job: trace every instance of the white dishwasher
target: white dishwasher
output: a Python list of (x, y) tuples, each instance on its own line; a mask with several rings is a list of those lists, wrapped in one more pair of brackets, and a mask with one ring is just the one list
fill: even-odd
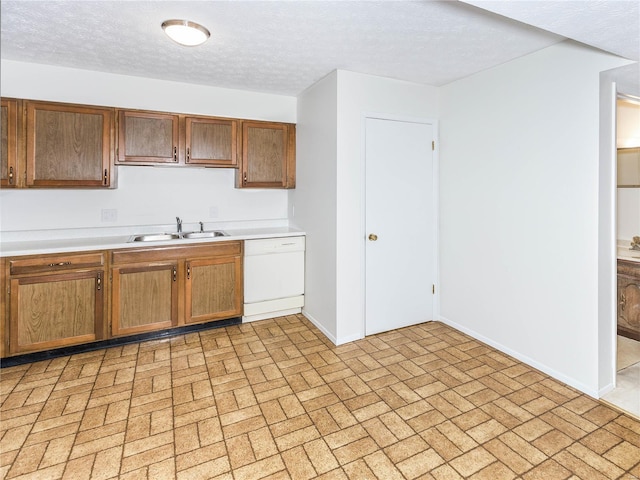
[(244, 247), (244, 309), (243, 322), (247, 322), (301, 312), (304, 302), (305, 236), (300, 236), (275, 238), (252, 240), (246, 240)]

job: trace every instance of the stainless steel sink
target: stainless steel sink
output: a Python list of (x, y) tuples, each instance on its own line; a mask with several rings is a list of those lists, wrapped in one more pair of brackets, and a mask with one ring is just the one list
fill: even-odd
[(221, 237), (222, 236), (228, 236), (224, 231), (202, 231), (204, 232), (194, 231), (195, 232), (177, 233), (165, 233), (145, 234), (135, 235), (129, 238), (129, 242), (146, 242), (163, 241), (183, 239), (197, 239)]
[(222, 231), (206, 231), (202, 232), (191, 232), (183, 234), (183, 238), (190, 239), (215, 238), (214, 237), (226, 236), (226, 233)]
[(179, 239), (181, 234), (175, 233), (160, 233), (158, 234), (149, 234), (135, 235), (130, 238), (129, 242), (142, 242), (163, 241)]

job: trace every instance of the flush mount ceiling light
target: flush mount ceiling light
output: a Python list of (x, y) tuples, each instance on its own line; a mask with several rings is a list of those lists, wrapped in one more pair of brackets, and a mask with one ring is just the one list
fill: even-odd
[(210, 36), (210, 32), (203, 26), (191, 21), (174, 19), (165, 21), (162, 23), (162, 27), (165, 32), (171, 39), (180, 44), (186, 46), (196, 46), (205, 42)]

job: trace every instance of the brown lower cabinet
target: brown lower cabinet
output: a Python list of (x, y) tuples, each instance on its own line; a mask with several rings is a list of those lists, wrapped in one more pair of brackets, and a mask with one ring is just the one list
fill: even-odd
[(104, 335), (103, 322), (105, 311), (104, 253), (98, 253), (43, 256), (36, 258), (18, 258), (9, 260), (8, 304), (9, 316), (9, 354), (18, 354), (45, 350), (90, 342), (102, 339)]
[(242, 290), (243, 286), (242, 277), (242, 261), (240, 255), (208, 258), (191, 258), (186, 261), (185, 306), (185, 323), (190, 324), (242, 315)]
[(617, 285), (618, 294), (617, 321), (617, 334), (640, 341), (640, 263), (628, 261), (618, 260), (617, 271), (618, 276)]
[(4, 357), (87, 343), (114, 337), (118, 337), (216, 320), (241, 316), (243, 301), (242, 260), (243, 241), (224, 241), (185, 246), (173, 246), (0, 258), (0, 285), (7, 292), (0, 303), (3, 316), (0, 326), (2, 341), (0, 356)]
[(168, 328), (177, 325), (178, 317), (178, 300), (177, 261), (170, 261), (157, 264), (141, 265), (116, 267), (112, 268), (112, 291), (111, 332), (113, 336), (119, 336), (139, 333)]
[(185, 247), (162, 247), (113, 251), (112, 256), (111, 335), (115, 337), (238, 316), (242, 316), (242, 241), (230, 241)]

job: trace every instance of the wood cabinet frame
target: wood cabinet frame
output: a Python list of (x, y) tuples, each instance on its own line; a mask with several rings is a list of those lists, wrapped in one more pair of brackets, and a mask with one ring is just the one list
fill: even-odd
[[(235, 316), (241, 316), (243, 312), (243, 294), (242, 258), (239, 254), (234, 256), (195, 258), (186, 260), (185, 301), (185, 317), (184, 321), (186, 324), (199, 323), (217, 319), (227, 318)], [(233, 305), (229, 309), (216, 311), (198, 315), (193, 313), (194, 295), (194, 290), (193, 286), (195, 269), (223, 265), (229, 265), (234, 273), (233, 285), (230, 285), (234, 295)], [(214, 295), (220, 293), (217, 289), (211, 294)]]
[[(238, 121), (236, 120), (197, 116), (184, 116), (185, 142), (184, 160), (185, 164), (218, 167), (237, 168), (238, 164), (239, 139), (238, 130)], [(194, 138), (193, 134), (194, 128), (197, 124), (204, 125), (214, 125), (228, 127), (230, 130), (229, 149), (231, 154), (226, 158), (213, 158), (199, 157), (195, 155), (193, 146)]]
[[(236, 176), (236, 188), (295, 188), (295, 180), (296, 128), (294, 124), (289, 124), (273, 122), (242, 121), (242, 151), (240, 168)], [(270, 149), (270, 145), (266, 144), (251, 146), (252, 134), (251, 129), (262, 130), (272, 130), (281, 132), (282, 136), (281, 153)], [(270, 178), (260, 178), (263, 173), (259, 170), (267, 171), (264, 175)], [(279, 170), (279, 175), (274, 174)]]
[[(107, 313), (107, 283), (105, 279), (105, 271), (104, 252), (95, 252), (60, 254), (8, 258), (2, 258), (2, 279), (0, 283), (5, 292), (2, 298), (2, 324), (0, 328), (4, 345), (3, 356), (39, 351), (102, 340), (106, 336), (105, 321)], [(57, 337), (31, 343), (20, 344), (20, 333), (23, 326), (20, 323), (22, 290), (41, 284), (51, 286), (43, 292), (55, 294), (56, 282), (84, 282), (91, 279), (92, 286), (89, 290), (86, 285), (82, 289), (91, 296), (94, 303), (90, 332), (62, 337)], [(43, 317), (44, 323), (36, 327), (46, 330), (48, 321), (52, 320), (48, 317)], [(43, 311), (51, 304), (44, 298)]]
[(640, 263), (630, 261), (618, 260), (617, 265), (617, 294), (618, 298), (617, 313), (617, 334), (636, 340), (640, 340)]
[[(164, 329), (176, 326), (178, 321), (178, 281), (177, 274), (178, 266), (176, 261), (168, 261), (159, 263), (155, 262), (149, 265), (143, 264), (129, 266), (113, 267), (111, 271), (111, 279), (112, 283), (111, 294), (111, 321), (110, 336), (114, 337), (146, 332), (156, 330)], [(122, 325), (121, 321), (122, 277), (128, 275), (132, 275), (156, 272), (162, 272), (165, 271), (169, 277), (170, 293), (170, 319), (137, 325), (130, 326)]]
[[(113, 159), (114, 137), (114, 109), (107, 108), (26, 100), (23, 105), (26, 112), (26, 187), (112, 187), (111, 175)], [(39, 153), (37, 143), (38, 134), (37, 123), (37, 112), (53, 112), (75, 114), (95, 115), (101, 117), (102, 121), (101, 130), (101, 145), (99, 163), (99, 174), (95, 178), (61, 179), (51, 178), (45, 179), (39, 178), (37, 160)]]
[[(209, 321), (242, 315), (243, 301), (243, 288), (242, 265), (243, 241), (232, 240), (231, 241), (215, 242), (189, 246), (174, 246), (139, 248), (112, 251), (111, 256), (111, 272), (112, 276), (111, 301), (111, 336), (120, 336)], [(171, 322), (149, 324), (145, 327), (125, 330), (118, 324), (120, 295), (120, 279), (122, 274), (149, 271), (154, 269), (171, 268), (175, 268), (172, 272), (175, 279), (172, 292), (172, 302), (173, 314)], [(191, 309), (192, 291), (193, 285), (191, 275), (192, 269), (201, 266), (228, 264), (233, 266), (235, 275), (233, 289), (235, 296), (234, 309), (211, 312), (193, 317)]]
[[(211, 167), (237, 168), (239, 147), (238, 120), (206, 116), (200, 116), (136, 110), (118, 110), (118, 151), (116, 163), (120, 165), (155, 165), (159, 164), (181, 166), (193, 165)], [(146, 119), (150, 121), (172, 121), (171, 138), (172, 150), (170, 155), (163, 156), (151, 155), (127, 155), (127, 118)], [(228, 145), (213, 146), (209, 145), (210, 149), (218, 149), (229, 150), (229, 156), (225, 158), (208, 158), (197, 154), (199, 147), (194, 148), (194, 127), (200, 125), (207, 125), (228, 127), (229, 131)], [(223, 140), (219, 138), (215, 140)]]
[[(0, 177), (0, 186), (12, 188), (22, 185), (23, 176), (20, 173), (18, 161), (19, 157), (19, 139), (18, 132), (23, 129), (19, 129), (21, 117), (19, 114), (21, 103), (19, 100), (6, 98), (2, 98), (0, 102), (2, 109), (6, 109), (6, 117), (3, 116), (3, 136), (2, 140), (5, 144), (7, 149), (6, 159), (7, 163), (7, 175)], [(6, 138), (4, 136), (6, 128)]]
[[(209, 116), (170, 113), (19, 99), (2, 98), (2, 106), (7, 108), (7, 178), (0, 178), (0, 185), (4, 187), (31, 188), (115, 188), (117, 180), (117, 165), (139, 165), (198, 166), (236, 169), (236, 188), (295, 188), (296, 170), (296, 124), (247, 120)], [(63, 113), (98, 114), (103, 117), (101, 174), (92, 178), (40, 178), (38, 174), (36, 117), (37, 111), (54, 111)], [(154, 152), (147, 155), (140, 153), (127, 155), (126, 118), (157, 120), (169, 120), (171, 124), (170, 150), (163, 155)], [(267, 139), (261, 146), (260, 140), (252, 142), (251, 128), (272, 130), (282, 132), (282, 144), (274, 147)], [(193, 133), (194, 126), (210, 125), (211, 131), (199, 135), (199, 140), (204, 142), (202, 148), (194, 144), (198, 139)], [(225, 127), (230, 133), (215, 132), (215, 126)], [(153, 139), (140, 140), (140, 145), (146, 143), (154, 145)], [(213, 152), (211, 159), (202, 154), (203, 150)], [(72, 156), (76, 154), (75, 147), (67, 147)], [(267, 153), (261, 156), (253, 154), (256, 150)], [(8, 178), (12, 170), (13, 178)], [(218, 140), (224, 143), (216, 144)]]
[[(180, 118), (178, 114), (132, 110), (118, 110), (118, 143), (117, 164), (124, 165), (128, 164), (143, 165), (148, 165), (163, 164), (167, 165), (178, 164), (181, 158), (181, 152), (183, 149), (183, 140), (180, 134)], [(144, 119), (150, 121), (171, 121), (171, 150), (166, 156), (156, 155), (141, 155), (127, 154), (127, 118), (136, 119)]]
[[(118, 250), (77, 252), (13, 257), (0, 257), (0, 287), (4, 293), (0, 299), (0, 358), (32, 352), (88, 343), (109, 338), (119, 337), (205, 322), (242, 316), (243, 305), (243, 259), (244, 243), (239, 240), (230, 240), (184, 246), (144, 247)], [(92, 333), (53, 339), (28, 345), (19, 345), (20, 324), (18, 324), (20, 311), (19, 297), (21, 288), (40, 283), (91, 279), (95, 284), (93, 291), (95, 295), (94, 328)], [(148, 272), (161, 272), (165, 270), (171, 278), (171, 320), (140, 325), (127, 326), (119, 324), (122, 280), (124, 275)], [(232, 307), (194, 315), (191, 302), (194, 291), (193, 278), (189, 278), (195, 268), (228, 265), (234, 273), (233, 283), (224, 287), (234, 295)], [(88, 291), (85, 284), (82, 289)]]

